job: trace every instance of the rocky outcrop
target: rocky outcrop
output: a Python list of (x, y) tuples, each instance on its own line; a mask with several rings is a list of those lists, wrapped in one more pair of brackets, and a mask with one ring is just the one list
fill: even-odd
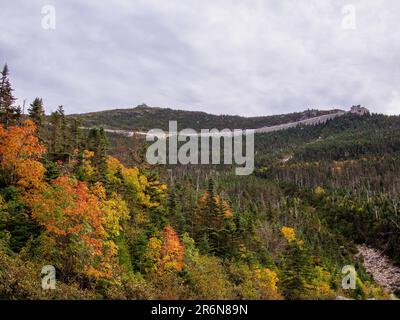
[(379, 251), (375, 249), (369, 247), (364, 245), (357, 246), (359, 252), (358, 255), (362, 257), (364, 262), (364, 266), (368, 273), (372, 275), (376, 283), (386, 289), (387, 291), (392, 293), (398, 291), (400, 288), (400, 268), (393, 265), (388, 258)]
[(361, 115), (369, 114), (370, 112), (367, 108), (363, 107), (360, 106), (362, 105), (356, 105), (358, 106), (353, 106), (350, 111), (350, 113)]

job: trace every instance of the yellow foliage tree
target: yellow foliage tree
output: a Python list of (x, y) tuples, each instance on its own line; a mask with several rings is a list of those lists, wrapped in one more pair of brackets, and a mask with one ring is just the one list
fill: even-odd
[(314, 189), (314, 193), (319, 196), (323, 195), (324, 193), (325, 195), (325, 191), (324, 188), (320, 187), (322, 186), (318, 186)]
[(157, 192), (161, 193), (165, 193), (166, 185), (154, 182), (153, 183), (149, 182), (145, 175), (140, 174), (139, 168), (127, 168), (117, 159), (113, 157), (108, 157), (107, 164), (107, 178), (110, 183), (118, 188), (119, 187), (124, 186), (129, 196), (136, 201), (137, 205), (142, 207), (151, 208), (159, 206), (159, 202), (153, 200), (148, 191), (158, 186)]
[(281, 228), (281, 233), (283, 236), (289, 243), (294, 241), (296, 240), (296, 236), (294, 228), (286, 227), (285, 226)]
[(96, 171), (93, 165), (92, 164), (92, 160), (94, 157), (94, 152), (88, 150), (84, 150), (83, 154), (82, 167), (83, 176), (86, 181), (91, 181), (94, 176), (95, 176), (96, 172)]
[(236, 287), (238, 296), (242, 299), (257, 300), (280, 300), (282, 297), (278, 289), (278, 277), (276, 273), (268, 268), (253, 265), (241, 264), (232, 266), (231, 269), (232, 277), (237, 278), (236, 282), (238, 282)]

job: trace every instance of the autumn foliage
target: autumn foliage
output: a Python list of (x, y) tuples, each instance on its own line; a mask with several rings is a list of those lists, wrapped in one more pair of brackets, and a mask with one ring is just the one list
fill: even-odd
[(164, 228), (163, 235), (163, 243), (161, 251), (161, 258), (159, 262), (162, 268), (166, 270), (174, 270), (178, 271), (182, 270), (183, 266), (183, 262), (184, 254), (185, 249), (179, 238), (177, 234), (173, 228), (169, 226)]
[(154, 271), (159, 274), (161, 274), (167, 271), (182, 271), (184, 264), (184, 260), (185, 248), (183, 244), (180, 240), (175, 230), (170, 226), (164, 228), (160, 239), (156, 237), (150, 238), (147, 248), (146, 256), (150, 263), (149, 271)]
[(112, 276), (112, 261), (117, 253), (117, 247), (110, 237), (110, 231), (117, 235), (120, 229), (119, 222), (120, 218), (126, 217), (126, 208), (117, 206), (117, 204), (104, 202), (104, 190), (98, 184), (94, 193), (90, 190), (85, 182), (80, 182), (71, 177), (61, 176), (54, 181), (34, 204), (32, 215), (47, 231), (45, 240), (49, 242), (50, 247), (48, 254), (60, 262), (60, 268), (67, 272), (81, 272), (93, 278), (104, 277), (108, 278)]
[(42, 155), (45, 153), (46, 149), (39, 141), (35, 133), (36, 131), (36, 126), (32, 121), (28, 120), (23, 122), (21, 126), (11, 126), (6, 129), (0, 124), (0, 142), (1, 168), (8, 172), (7, 178), (8, 178), (10, 184), (16, 184), (21, 187), (26, 189), (31, 188), (38, 188), (41, 184), (45, 170), (43, 166), (39, 161)]

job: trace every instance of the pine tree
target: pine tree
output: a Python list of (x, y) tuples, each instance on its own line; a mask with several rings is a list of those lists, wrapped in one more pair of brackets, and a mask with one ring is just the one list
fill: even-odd
[(69, 156), (71, 140), (69, 137), (68, 129), (69, 130), (63, 106), (59, 106), (57, 110), (51, 114), (50, 119), (50, 135), (49, 137), (50, 151), (53, 155), (54, 159), (65, 160)]
[(16, 106), (18, 107), (15, 107), (15, 111), (14, 115), (15, 121), (17, 124), (20, 124), (21, 120), (21, 117), (23, 113), (22, 108), (20, 106)]
[(31, 118), (37, 127), (39, 131), (43, 129), (45, 114), (43, 104), (43, 102), (41, 98), (35, 98), (35, 99), (28, 110), (29, 117)]
[(168, 217), (171, 222), (176, 226), (176, 230), (180, 233), (181, 233), (185, 232), (187, 227), (186, 222), (186, 220), (183, 214), (181, 206), (179, 203), (179, 201), (177, 193), (177, 189), (172, 189), (169, 193), (167, 201), (167, 205)]
[(234, 218), (234, 213), (227, 201), (223, 200), (215, 191), (215, 184), (213, 179), (209, 179), (208, 184), (207, 191), (202, 195), (198, 201), (197, 207), (192, 218), (193, 222), (192, 227), (192, 232), (193, 238), (197, 241), (204, 242), (204, 239), (207, 239), (206, 243), (210, 251), (219, 255), (225, 255), (232, 242), (232, 237), (236, 229), (233, 218)]
[(60, 114), (56, 111), (57, 112), (52, 112), (50, 116), (50, 124), (49, 151), (52, 155), (52, 160), (56, 160), (58, 156), (58, 155), (61, 151), (61, 123)]
[(107, 161), (107, 154), (108, 142), (103, 128), (93, 128), (89, 130), (87, 146), (90, 151), (94, 152), (94, 160), (93, 158), (94, 165), (97, 170), (99, 180), (106, 183)]
[(61, 146), (62, 152), (65, 154), (69, 152), (70, 146), (68, 135), (68, 124), (65, 115), (64, 106), (60, 105), (57, 110), (58, 115), (59, 113), (60, 121), (60, 126), (61, 142)]
[(282, 278), (281, 285), (283, 289), (285, 297), (290, 300), (295, 299), (300, 299), (306, 292), (312, 280), (313, 274), (313, 268), (311, 261), (310, 253), (305, 249), (303, 245), (299, 244), (295, 239), (290, 244), (288, 249), (287, 256), (285, 260), (283, 265)]
[(72, 150), (73, 151), (77, 149), (78, 150), (82, 148), (82, 132), (80, 128), (81, 123), (78, 119), (74, 118), (73, 117), (70, 121), (69, 140), (69, 144)]
[(17, 107), (13, 106), (15, 99), (13, 95), (13, 90), (10, 83), (9, 78), (9, 70), (7, 64), (6, 64), (3, 69), (1, 73), (0, 84), (0, 115), (1, 123), (6, 127), (17, 122), (19, 118), (21, 113)]

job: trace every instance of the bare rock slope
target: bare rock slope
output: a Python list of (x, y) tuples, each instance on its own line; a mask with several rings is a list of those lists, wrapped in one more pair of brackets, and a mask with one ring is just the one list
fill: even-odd
[(364, 261), (364, 266), (368, 272), (372, 275), (377, 284), (378, 284), (387, 290), (387, 291), (392, 293), (400, 289), (400, 268), (393, 265), (389, 259), (379, 251), (375, 249), (369, 247), (364, 245), (357, 246), (360, 255)]

